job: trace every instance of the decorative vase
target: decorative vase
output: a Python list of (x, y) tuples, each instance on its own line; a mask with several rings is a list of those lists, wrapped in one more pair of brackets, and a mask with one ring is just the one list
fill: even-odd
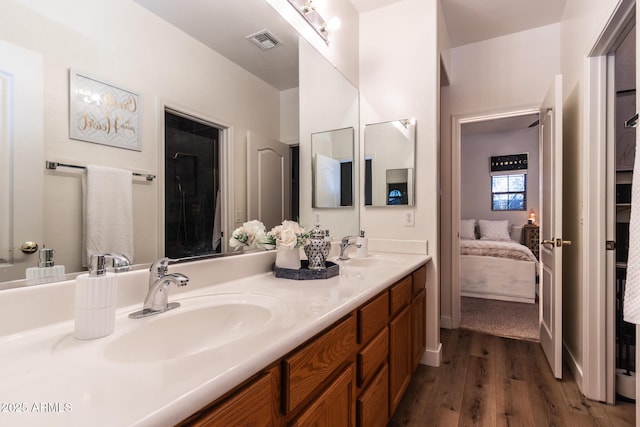
[(309, 262), (308, 267), (311, 270), (324, 270), (326, 266), (325, 262), (331, 248), (331, 243), (326, 239), (325, 232), (316, 225), (316, 228), (308, 239), (308, 243), (304, 248), (305, 253)]
[(276, 251), (276, 258), (275, 263), (276, 267), (280, 268), (291, 269), (301, 269), (301, 262), (298, 248), (291, 248), (279, 246)]

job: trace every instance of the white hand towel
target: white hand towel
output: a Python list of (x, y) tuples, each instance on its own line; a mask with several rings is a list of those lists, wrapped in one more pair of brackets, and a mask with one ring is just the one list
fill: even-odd
[(631, 323), (640, 324), (640, 152), (638, 152), (635, 157), (634, 171), (632, 181), (631, 208), (629, 230), (629, 251), (627, 265), (627, 273), (623, 307), (624, 316), (624, 320)]
[(83, 265), (86, 265), (92, 254), (101, 253), (120, 253), (133, 260), (133, 218), (132, 195), (132, 172), (124, 170), (106, 167), (89, 165), (82, 181), (83, 197), (83, 226), (84, 236)]

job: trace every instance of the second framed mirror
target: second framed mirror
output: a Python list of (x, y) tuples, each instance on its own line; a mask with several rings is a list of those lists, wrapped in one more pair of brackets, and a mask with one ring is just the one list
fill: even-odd
[(415, 133), (416, 124), (415, 119), (408, 118), (397, 120), (365, 125), (364, 133), (365, 167), (365, 179), (364, 186), (365, 206), (372, 206), (376, 207), (401, 205), (406, 206), (413, 206), (415, 202), (415, 181), (414, 177), (415, 159)]

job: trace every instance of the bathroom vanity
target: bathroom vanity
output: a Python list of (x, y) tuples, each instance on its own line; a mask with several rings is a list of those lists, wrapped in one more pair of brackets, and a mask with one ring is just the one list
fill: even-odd
[(277, 426), (282, 425), (385, 426), (398, 405), (425, 349), (426, 267), (423, 265), (338, 321), (269, 366), (247, 381), (183, 422), (182, 426)]
[(270, 270), (276, 253), (263, 252), (237, 257), (228, 257), (169, 266), (170, 271), (189, 275), (189, 286), (170, 290), (169, 300), (182, 303), (179, 308), (145, 319), (129, 319), (128, 314), (139, 309), (148, 287), (148, 270), (119, 273), (117, 317), (114, 334), (95, 340), (73, 339), (73, 281), (0, 292), (4, 323), (0, 328), (0, 376), (1, 425), (127, 426), (208, 425), (307, 425), (322, 421), (332, 425), (387, 425), (425, 351), (426, 270), (431, 257), (421, 254), (373, 253), (365, 259), (354, 259), (341, 264), (341, 275), (324, 280), (292, 280), (276, 278)]

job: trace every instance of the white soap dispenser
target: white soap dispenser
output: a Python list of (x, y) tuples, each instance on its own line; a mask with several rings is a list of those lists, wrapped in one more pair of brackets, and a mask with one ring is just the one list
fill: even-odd
[(92, 255), (90, 261), (90, 268), (89, 273), (80, 275), (76, 278), (75, 295), (75, 318), (74, 337), (78, 339), (93, 339), (107, 336), (113, 332), (115, 324), (115, 317), (117, 282), (116, 273), (107, 272), (105, 268), (105, 255)]
[(39, 252), (39, 262), (37, 267), (31, 267), (26, 269), (26, 275), (27, 285), (41, 284), (65, 280), (65, 267), (62, 265), (54, 265), (53, 256), (55, 252), (52, 248), (42, 248)]
[(355, 255), (356, 258), (364, 258), (368, 256), (368, 239), (369, 238), (365, 237), (365, 233), (362, 229), (360, 232), (360, 236), (357, 238), (356, 243), (360, 245), (356, 248)]

